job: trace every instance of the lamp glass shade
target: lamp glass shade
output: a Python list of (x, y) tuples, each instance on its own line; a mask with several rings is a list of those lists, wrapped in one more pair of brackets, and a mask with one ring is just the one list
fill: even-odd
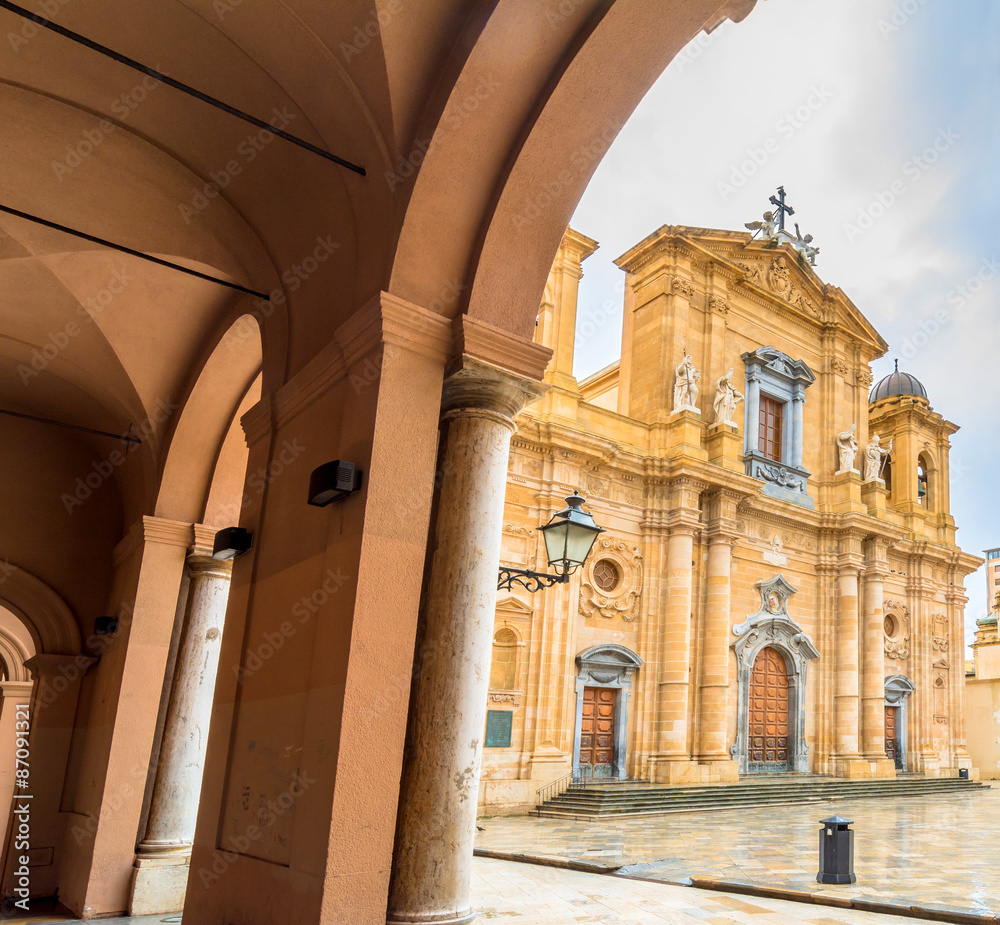
[(585, 500), (576, 493), (567, 499), (567, 508), (553, 515), (548, 524), (539, 528), (543, 533), (549, 565), (565, 574), (570, 573), (583, 564), (589, 555), (598, 535), (604, 530), (596, 524), (592, 515), (580, 509)]

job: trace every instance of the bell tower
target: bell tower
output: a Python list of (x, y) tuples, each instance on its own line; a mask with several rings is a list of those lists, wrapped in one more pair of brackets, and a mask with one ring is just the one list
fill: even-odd
[(955, 524), (950, 512), (950, 491), (949, 468), (950, 436), (959, 429), (931, 408), (925, 387), (916, 377), (899, 370), (897, 359), (895, 371), (876, 384), (869, 396), (869, 435), (879, 435), (882, 447), (893, 446), (883, 469), (883, 478), (889, 494), (888, 505), (906, 516), (906, 528), (936, 542), (953, 543), (955, 539)]

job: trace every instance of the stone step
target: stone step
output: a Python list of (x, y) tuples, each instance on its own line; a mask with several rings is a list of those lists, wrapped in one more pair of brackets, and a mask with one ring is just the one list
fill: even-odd
[(635, 782), (631, 788), (620, 783), (573, 788), (550, 800), (535, 811), (538, 816), (588, 818), (621, 815), (643, 815), (715, 809), (740, 808), (753, 805), (875, 798), (891, 796), (915, 796), (972, 791), (983, 788), (983, 783), (950, 778), (930, 778), (908, 777), (884, 780), (849, 780), (826, 777), (801, 778), (785, 780), (778, 779), (745, 781), (724, 785), (669, 786)]

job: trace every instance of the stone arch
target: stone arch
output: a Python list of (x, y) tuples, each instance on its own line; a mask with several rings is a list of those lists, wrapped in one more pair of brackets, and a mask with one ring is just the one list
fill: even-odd
[[(469, 317), (529, 343), (546, 278), (573, 211), (604, 154), (646, 92), (680, 50), (703, 29), (712, 28), (727, 18), (739, 22), (752, 12), (756, 0), (621, 0), (613, 4), (580, 2), (553, 23), (550, 9), (498, 2), (441, 105), (408, 202), (388, 288), (401, 297), (451, 316), (464, 311)], [(491, 73), (499, 83), (507, 80), (498, 46), (500, 34), (511, 49), (520, 48), (502, 113), (487, 103), (471, 114), (464, 108), (469, 95)], [(549, 54), (537, 47), (532, 69), (524, 65), (523, 47), (537, 45), (544, 34)], [(442, 305), (442, 295), (455, 280), (464, 281), (462, 294)], [(561, 41), (567, 44), (561, 58), (552, 57)], [(627, 62), (627, 66), (609, 67), (608, 62)]]
[(76, 617), (62, 598), (46, 584), (25, 570), (7, 562), (4, 567), (6, 577), (0, 585), (0, 602), (9, 608), (25, 625), (31, 636), (38, 654), (57, 654), (76, 655), (81, 652), (82, 643), (80, 631)]
[(625, 646), (615, 643), (603, 643), (591, 647), (576, 655), (578, 670), (576, 681), (576, 715), (573, 746), (573, 772), (575, 776), (580, 774), (580, 749), (584, 702), (586, 688), (616, 689), (613, 759), (610, 776), (619, 779), (625, 779), (627, 775), (628, 711), (633, 675), (644, 663), (640, 656)]
[(779, 574), (770, 580), (757, 582), (755, 587), (761, 597), (761, 608), (743, 623), (733, 628), (733, 633), (739, 638), (731, 645), (737, 658), (738, 674), (736, 740), (730, 750), (731, 757), (738, 762), (740, 774), (749, 773), (749, 691), (752, 672), (758, 655), (766, 646), (774, 649), (785, 662), (789, 686), (789, 771), (807, 771), (809, 750), (805, 740), (805, 700), (808, 662), (820, 655), (809, 637), (787, 611), (788, 600), (797, 591)]
[[(218, 342), (202, 368), (182, 410), (170, 440), (156, 504), (156, 516), (183, 522), (200, 523), (206, 520), (210, 505), (218, 520), (224, 514), (235, 514), (232, 523), (238, 521), (239, 505), (231, 499), (210, 498), (213, 485), (223, 478), (234, 485), (237, 498), (241, 497), (247, 458), (246, 446), (240, 444), (238, 413), (260, 398), (261, 385), (262, 343), (257, 318), (243, 314), (228, 329)], [(236, 478), (220, 469), (220, 462), (226, 462), (239, 471)]]
[(30, 658), (30, 654), (21, 642), (12, 634), (0, 626), (0, 664), (2, 664), (3, 674), (2, 681), (30, 681), (29, 673), (24, 663)]

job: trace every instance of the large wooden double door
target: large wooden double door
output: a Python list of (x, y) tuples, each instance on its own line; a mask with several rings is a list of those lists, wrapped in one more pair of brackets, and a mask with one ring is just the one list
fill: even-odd
[(774, 648), (766, 647), (756, 656), (750, 682), (748, 730), (749, 736), (748, 772), (774, 772), (787, 771), (789, 767), (789, 687), (786, 666), (783, 658)]
[(595, 777), (609, 777), (613, 776), (615, 729), (615, 716), (618, 690), (611, 688), (601, 688), (587, 687), (584, 691), (578, 762), (581, 769), (591, 768), (583, 774), (591, 774)]

